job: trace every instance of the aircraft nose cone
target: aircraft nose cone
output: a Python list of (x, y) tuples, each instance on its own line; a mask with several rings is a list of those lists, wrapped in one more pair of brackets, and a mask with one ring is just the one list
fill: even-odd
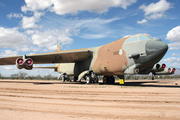
[(148, 55), (152, 55), (154, 54), (159, 55), (157, 54), (162, 55), (163, 55), (167, 52), (168, 48), (168, 45), (166, 43), (159, 41), (157, 41), (151, 40), (147, 42), (146, 45), (146, 54)]

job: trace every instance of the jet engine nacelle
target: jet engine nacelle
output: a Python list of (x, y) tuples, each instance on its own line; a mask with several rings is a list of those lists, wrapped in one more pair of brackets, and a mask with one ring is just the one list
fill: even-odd
[(158, 72), (162, 71), (166, 68), (166, 64), (155, 64), (152, 69), (152, 71)]
[(31, 70), (33, 67), (33, 60), (30, 58), (25, 59), (21, 58), (17, 58), (16, 61), (16, 65), (18, 69), (22, 69), (25, 68), (27, 70)]
[(156, 75), (167, 75), (174, 74), (176, 70), (175, 68), (165, 68), (164, 71), (158, 72), (156, 72)]
[(16, 61), (16, 65), (18, 69), (23, 69), (24, 67), (24, 59), (20, 58), (17, 58)]
[(173, 74), (177, 71), (176, 70), (175, 68), (171, 68), (172, 72), (170, 73)]

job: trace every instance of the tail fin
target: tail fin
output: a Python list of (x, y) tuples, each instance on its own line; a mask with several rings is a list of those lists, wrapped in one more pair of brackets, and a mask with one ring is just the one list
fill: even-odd
[(58, 40), (57, 42), (57, 52), (60, 52), (61, 50), (60, 45)]
[[(61, 50), (59, 40), (57, 42), (57, 52), (61, 52)], [(60, 63), (56, 64), (55, 63), (54, 67), (58, 67), (54, 70), (58, 71), (60, 64)]]

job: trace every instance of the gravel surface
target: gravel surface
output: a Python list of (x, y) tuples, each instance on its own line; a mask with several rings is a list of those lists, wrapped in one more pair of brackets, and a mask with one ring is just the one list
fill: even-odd
[(129, 120), (154, 120), (158, 119), (167, 120), (180, 120), (180, 80), (153, 80), (155, 81), (147, 80), (130, 80), (126, 81), (125, 85), (119, 85), (117, 80), (116, 84), (111, 85), (97, 84), (91, 84), (68, 82), (55, 81), (21, 80), (0, 80), (0, 120), (102, 120), (106, 119), (111, 120), (117, 119), (118, 120), (124, 119)]

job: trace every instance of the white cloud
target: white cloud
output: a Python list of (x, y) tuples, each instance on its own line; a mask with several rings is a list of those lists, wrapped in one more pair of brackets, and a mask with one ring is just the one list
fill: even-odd
[(0, 55), (1, 57), (14, 56), (15, 56), (19, 53), (17, 51), (13, 51), (9, 49), (5, 50), (4, 49)]
[(166, 39), (170, 40), (171, 41), (180, 41), (180, 26), (176, 26), (178, 27), (175, 27), (167, 33), (167, 35)]
[(180, 49), (180, 42), (175, 42), (168, 44), (170, 50), (176, 50)]
[(179, 56), (179, 54), (173, 53), (172, 56)]
[(50, 50), (54, 50), (55, 46), (54, 48), (54, 44), (56, 44), (58, 40), (62, 45), (63, 45), (72, 43), (73, 41), (74, 40), (70, 38), (71, 34), (71, 31), (68, 29), (64, 29), (66, 30), (49, 30), (42, 32), (38, 31), (37, 30), (35, 34), (33, 34), (31, 38), (34, 45), (36, 45), (40, 47), (46, 47)]
[(52, 51), (56, 51), (57, 49), (57, 45), (54, 45), (46, 47), (48, 48), (48, 50)]
[(117, 18), (107, 19), (102, 19), (98, 18), (92, 19), (80, 20), (76, 20), (75, 23), (75, 27), (78, 28), (86, 28), (94, 30), (92, 31), (102, 29), (104, 30), (104, 26), (110, 23), (120, 19), (120, 18), (115, 17)]
[(13, 69), (12, 65), (11, 67), (4, 67), (5, 70), (13, 70)]
[(35, 23), (39, 22), (40, 18), (44, 13), (37, 12), (36, 11), (32, 17), (28, 17), (24, 16), (22, 19), (22, 28), (24, 29), (33, 28), (34, 29), (42, 27), (40, 26), (39, 26)]
[[(43, 10), (48, 8), (52, 6), (53, 3), (53, 0), (25, 0), (26, 5), (22, 6), (21, 9), (22, 11), (26, 13), (28, 11), (34, 11)], [(54, 0), (55, 3), (56, 0)]]
[(163, 17), (164, 15), (165, 17), (165, 13), (168, 9), (172, 8), (173, 4), (169, 2), (168, 2), (165, 0), (160, 0), (160, 1), (156, 3), (152, 3), (147, 6), (143, 4), (144, 5), (142, 5), (138, 8), (141, 9), (145, 12), (145, 17), (148, 19), (158, 19)]
[(148, 22), (146, 19), (144, 19), (140, 21), (137, 21), (138, 24), (144, 24)]
[(167, 36), (166, 34), (167, 37), (165, 38), (171, 41), (175, 41), (172, 43), (168, 44), (168, 45), (170, 48), (170, 50), (175, 50), (180, 49), (180, 26), (176, 26), (178, 27), (174, 27), (172, 30), (168, 31)]
[(22, 18), (24, 16), (22, 14), (18, 13), (11, 13), (6, 16), (9, 18)]
[(164, 62), (166, 62), (172, 65), (171, 66), (171, 67), (175, 67), (180, 66), (180, 58), (170, 57), (172, 58), (168, 58), (161, 61)]
[[(111, 34), (112, 30), (110, 33), (109, 30), (107, 27), (107, 23), (108, 24), (115, 21), (120, 19), (121, 18), (103, 19), (97, 18), (93, 19), (77, 20), (71, 20), (63, 18), (60, 18), (62, 19), (54, 22), (60, 26), (61, 26), (60, 30), (59, 27), (56, 29), (48, 29), (44, 31), (32, 30), (26, 30), (24, 34), (31, 35), (32, 44), (35, 45), (36, 45), (40, 48), (52, 51), (52, 50), (56, 50), (57, 47), (55, 47), (58, 40), (60, 41), (61, 45), (65, 45), (70, 44), (73, 42), (73, 39), (70, 37), (74, 35), (78, 35), (83, 38), (91, 39), (98, 38), (102, 38), (107, 37), (107, 35)], [(52, 19), (48, 17), (49, 18), (45, 18), (47, 22), (46, 24), (50, 24), (52, 28), (56, 28), (58, 26), (52, 26), (54, 21), (52, 23)], [(86, 30), (93, 32), (92, 34), (86, 34), (84, 31), (88, 31)], [(81, 32), (80, 30), (84, 29)], [(46, 27), (47, 29), (47, 26), (43, 26)], [(24, 49), (27, 51), (29, 50)], [(32, 50), (34, 50), (33, 48)], [(43, 48), (44, 47), (46, 48)]]
[(18, 29), (19, 28), (6, 28), (0, 27), (0, 47), (3, 48), (17, 48), (23, 45), (25, 45), (29, 44), (29, 38), (25, 35), (19, 32)]
[(147, 19), (159, 19), (163, 17), (164, 15), (165, 17), (164, 13), (155, 13), (149, 16), (146, 16)]
[(29, 45), (24, 45), (15, 49), (18, 51), (26, 52), (31, 51), (36, 52), (40, 50), (40, 48), (32, 45), (31, 44)]
[(98, 39), (107, 37), (107, 34), (109, 33), (103, 33), (101, 34), (84, 34), (79, 36), (86, 39)]
[[(0, 66), (0, 69), (3, 70), (1, 73), (6, 72), (8, 73), (8, 76), (10, 72), (18, 72), (19, 71), (15, 65), (10, 65), (8, 66)], [(3, 75), (4, 75), (4, 74), (3, 73)]]
[(101, 0), (25, 0), (26, 5), (22, 6), (21, 9), (23, 12), (30, 11), (34, 11), (43, 10), (47, 9), (51, 11), (51, 12), (55, 12), (55, 13), (60, 15), (71, 14), (76, 14), (80, 11), (87, 11), (91, 12), (102, 13), (106, 12), (112, 7), (120, 7), (124, 9), (125, 9), (132, 4), (137, 2), (137, 0), (105, 0), (107, 1)]
[(35, 32), (35, 30), (27, 30), (26, 29), (25, 34), (30, 35), (34, 34)]
[[(122, 18), (101, 19), (99, 18), (95, 18), (93, 19), (89, 19), (75, 20), (71, 20), (63, 19), (57, 23), (61, 24), (59, 25), (63, 25), (63, 27), (67, 28), (67, 27), (73, 30), (73, 34), (76, 35), (80, 34), (79, 35), (80, 37), (89, 39), (100, 38), (104, 38), (111, 34), (112, 32), (113, 34), (113, 30), (109, 30), (108, 25), (113, 22), (118, 20)], [(90, 34), (87, 34), (86, 31), (91, 32)]]

